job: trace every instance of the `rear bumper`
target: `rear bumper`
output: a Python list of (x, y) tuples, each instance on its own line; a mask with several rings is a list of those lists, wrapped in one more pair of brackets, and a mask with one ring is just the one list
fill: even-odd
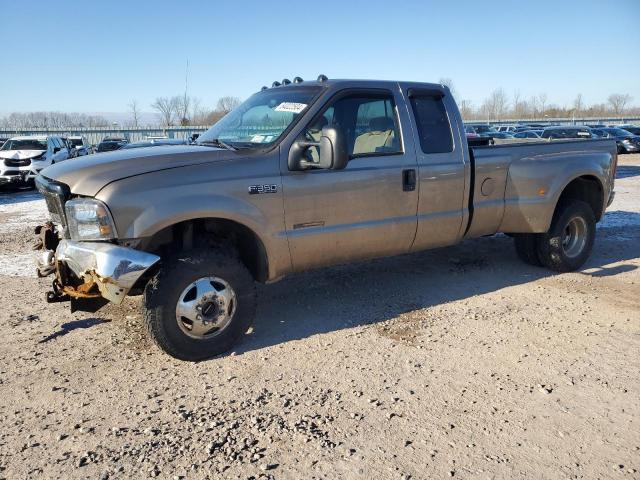
[(112, 302), (119, 304), (143, 274), (160, 260), (158, 256), (137, 250), (108, 243), (96, 242), (78, 242), (66, 240), (61, 240), (55, 252), (56, 278), (62, 288), (63, 293), (75, 298), (85, 298), (102, 297)]

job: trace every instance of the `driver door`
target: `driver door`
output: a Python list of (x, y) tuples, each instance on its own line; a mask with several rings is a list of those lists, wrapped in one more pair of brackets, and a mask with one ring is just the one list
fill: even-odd
[[(282, 177), (285, 208), (285, 222), (294, 271), (299, 271), (316, 267), (374, 257), (401, 254), (409, 251), (416, 233), (418, 193), (415, 183), (416, 157), (412, 138), (403, 138), (401, 126), (409, 124), (406, 112), (398, 112), (395, 95), (389, 90), (352, 90), (339, 94), (306, 126), (300, 139), (315, 141), (324, 125), (338, 127), (346, 138), (350, 159), (345, 170), (328, 170), (284, 171)], [(317, 153), (312, 146), (305, 154), (316, 158)], [(288, 148), (282, 155), (288, 155)]]

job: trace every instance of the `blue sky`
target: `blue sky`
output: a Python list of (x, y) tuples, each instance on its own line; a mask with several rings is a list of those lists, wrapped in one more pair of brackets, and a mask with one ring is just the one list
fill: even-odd
[(0, 112), (47, 110), (90, 112), (126, 112), (129, 101), (136, 98), (145, 112), (155, 97), (180, 94), (184, 91), (185, 62), (190, 59), (189, 93), (201, 99), (204, 106), (212, 107), (221, 95), (245, 97), (274, 80), (298, 75), (310, 80), (322, 72), (333, 78), (364, 78), (436, 81), (442, 77), (452, 78), (459, 98), (470, 99), (476, 106), (496, 87), (503, 87), (510, 96), (517, 89), (524, 98), (547, 92), (549, 104), (570, 104), (577, 93), (582, 93), (586, 103), (604, 102), (610, 93), (630, 93), (634, 104), (640, 104), (640, 0), (426, 1), (279, 1), (192, 2), (188, 1), (119, 1), (99, 2), (34, 0), (30, 1), (2, 0), (0, 32), (3, 59), (0, 68)]

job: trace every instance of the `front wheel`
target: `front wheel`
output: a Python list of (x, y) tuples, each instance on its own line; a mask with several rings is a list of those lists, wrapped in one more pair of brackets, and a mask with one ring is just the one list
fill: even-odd
[(559, 205), (555, 213), (549, 231), (539, 236), (537, 243), (537, 251), (539, 260), (548, 268), (560, 272), (574, 271), (581, 267), (589, 257), (594, 243), (596, 231), (596, 222), (594, 214), (591, 208), (587, 203), (577, 200), (570, 200)]
[(148, 284), (144, 291), (145, 314), (145, 325), (150, 336), (157, 345), (168, 354), (181, 360), (196, 361), (212, 357), (230, 350), (252, 324), (256, 307), (256, 297), (254, 280), (245, 266), (233, 254), (201, 250), (196, 250), (168, 259), (157, 274)]

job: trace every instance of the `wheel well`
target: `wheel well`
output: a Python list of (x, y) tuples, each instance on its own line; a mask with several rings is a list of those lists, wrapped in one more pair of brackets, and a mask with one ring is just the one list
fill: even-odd
[(574, 199), (584, 201), (590, 205), (597, 221), (599, 221), (603, 213), (603, 189), (599, 180), (593, 176), (581, 176), (571, 181), (563, 190), (558, 201), (558, 205), (569, 199)]
[(216, 248), (229, 250), (240, 259), (249, 270), (256, 281), (263, 282), (268, 278), (268, 260), (265, 247), (257, 235), (246, 226), (232, 220), (215, 218), (199, 218), (185, 221), (166, 227), (149, 238), (140, 246), (143, 250), (157, 254), (162, 257), (176, 252), (198, 248)]

